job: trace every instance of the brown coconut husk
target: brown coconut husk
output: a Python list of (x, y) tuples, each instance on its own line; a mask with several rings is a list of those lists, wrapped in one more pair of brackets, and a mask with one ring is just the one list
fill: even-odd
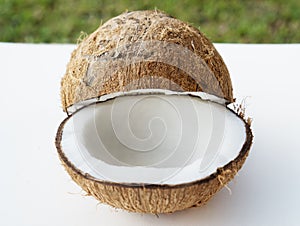
[[(66, 112), (70, 106), (82, 101), (113, 93), (138, 89), (163, 89), (181, 92), (185, 91), (194, 92), (202, 92), (222, 98), (228, 103), (233, 102), (232, 85), (228, 71), (221, 57), (210, 41), (197, 29), (184, 22), (171, 17), (159, 11), (138, 11), (134, 12), (127, 12), (110, 20), (101, 26), (93, 33), (85, 38), (73, 52), (65, 74), (61, 82), (61, 95), (63, 108)], [(244, 121), (246, 130), (246, 140), (238, 156), (223, 167), (219, 168), (216, 172), (205, 178), (188, 183), (173, 185), (161, 184), (149, 184), (117, 183), (100, 180), (76, 168), (65, 156), (61, 146), (62, 135), (65, 123), (74, 115), (69, 116), (60, 124), (56, 137), (56, 147), (62, 163), (74, 181), (90, 195), (102, 202), (117, 208), (121, 208), (129, 211), (145, 213), (169, 213), (184, 209), (203, 205), (233, 178), (244, 163), (251, 147), (253, 137), (250, 126), (251, 120), (244, 120), (244, 114), (237, 111), (236, 115)], [(166, 62), (158, 61), (135, 61), (125, 65), (123, 60), (116, 64), (114, 60), (108, 61), (106, 59), (116, 59), (115, 54), (119, 47), (138, 44), (151, 41), (158, 41), (160, 50), (158, 54), (172, 59)], [(188, 50), (195, 56), (199, 57), (204, 63), (197, 64), (188, 58), (177, 55), (170, 57), (168, 47), (172, 44)], [(180, 60), (179, 65), (187, 65), (187, 68), (181, 68), (173, 64), (172, 58)], [(124, 50), (121, 54), (128, 53)], [(210, 72), (208, 74), (206, 66)], [(135, 55), (126, 55), (132, 57)]]
[[(229, 73), (223, 60), (211, 42), (197, 29), (186, 23), (171, 17), (162, 12), (157, 11), (144, 11), (126, 12), (108, 21), (101, 26), (94, 32), (83, 40), (73, 52), (65, 74), (61, 82), (61, 92), (62, 104), (64, 111), (70, 106), (78, 102), (89, 99), (116, 92), (147, 88), (156, 89), (163, 89), (177, 91), (202, 91), (225, 99), (228, 103), (233, 102), (232, 86)], [(92, 62), (96, 59), (100, 61), (108, 55), (116, 54), (117, 49), (125, 46), (138, 44), (145, 42), (159, 42), (162, 46), (157, 47), (162, 58), (168, 59), (172, 58), (182, 60), (177, 64), (186, 65), (186, 70), (179, 69), (178, 65), (174, 66), (164, 62), (152, 61), (135, 62), (124, 66), (124, 62), (115, 69), (116, 65), (111, 62), (106, 62), (105, 66), (96, 71), (96, 80), (94, 75), (89, 74)], [(187, 62), (184, 56), (183, 57), (177, 56), (172, 53), (167, 52), (169, 48), (164, 46), (173, 44), (188, 50), (196, 56), (202, 59), (212, 73), (201, 73), (201, 69), (199, 63), (195, 63)], [(191, 71), (197, 74), (191, 75)], [(93, 83), (91, 86), (91, 79)]]
[(223, 167), (217, 169), (216, 172), (205, 178), (187, 183), (173, 185), (163, 184), (148, 184), (126, 183), (118, 183), (100, 180), (86, 173), (82, 172), (73, 165), (64, 154), (61, 145), (64, 124), (74, 116), (72, 115), (66, 118), (60, 125), (57, 133), (55, 142), (61, 162), (72, 179), (88, 194), (98, 199), (101, 203), (105, 203), (114, 207), (134, 212), (158, 214), (161, 213), (169, 213), (193, 207), (198, 207), (207, 203), (217, 192), (231, 181), (243, 165), (249, 153), (252, 143), (253, 137), (250, 126), (251, 121), (242, 118), (243, 113), (239, 114), (234, 113), (244, 121), (246, 132), (246, 139), (238, 156)]

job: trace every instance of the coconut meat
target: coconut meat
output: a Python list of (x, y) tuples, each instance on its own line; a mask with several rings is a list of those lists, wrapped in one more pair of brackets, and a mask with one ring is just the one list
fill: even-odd
[(98, 180), (121, 183), (170, 184), (172, 185), (186, 183), (202, 179), (216, 172), (218, 168), (222, 167), (237, 157), (246, 139), (246, 130), (244, 121), (225, 106), (220, 104), (189, 95), (142, 94), (144, 95), (132, 95), (118, 96), (112, 99), (91, 104), (72, 114), (65, 124), (62, 133), (61, 148), (68, 161), (78, 170), (84, 174), (88, 174)]

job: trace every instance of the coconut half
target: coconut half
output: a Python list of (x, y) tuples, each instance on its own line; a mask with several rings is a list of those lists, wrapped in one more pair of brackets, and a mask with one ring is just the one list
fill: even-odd
[(62, 81), (62, 105), (68, 116), (59, 127), (56, 138), (56, 145), (60, 159), (73, 180), (89, 194), (101, 201), (115, 207), (137, 212), (154, 213), (168, 213), (205, 204), (213, 195), (230, 181), (242, 166), (249, 152), (253, 138), (250, 127), (250, 120), (245, 120), (243, 113), (232, 110), (226, 104), (233, 102), (231, 83), (228, 71), (222, 59), (208, 39), (196, 29), (185, 23), (158, 11), (138, 11), (123, 14), (110, 20), (83, 41), (73, 53), (65, 75)]

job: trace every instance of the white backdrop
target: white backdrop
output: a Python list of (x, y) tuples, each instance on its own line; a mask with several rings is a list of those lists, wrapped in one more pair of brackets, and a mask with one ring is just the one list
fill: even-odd
[(286, 45), (263, 45), (215, 44), (231, 72), (235, 96), (239, 101), (246, 97), (247, 112), (253, 119), (254, 144), (246, 163), (233, 182), (229, 184), (232, 194), (225, 188), (221, 191), (205, 206), (171, 214), (155, 216), (151, 215), (130, 213), (100, 204), (91, 197), (84, 196), (84, 192), (73, 182), (64, 170), (59, 161), (54, 143), (54, 139), (57, 127), (66, 115), (62, 112), (59, 95), (60, 81), (74, 45), (16, 44), (0, 43), (0, 142), (1, 146), (0, 171), (0, 225), (6, 226), (61, 225), (115, 225), (223, 225), (300, 225), (300, 117), (299, 91), (300, 81), (300, 44)]

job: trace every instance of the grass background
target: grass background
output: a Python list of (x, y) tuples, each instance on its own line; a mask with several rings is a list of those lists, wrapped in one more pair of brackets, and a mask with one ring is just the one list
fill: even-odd
[(255, 43), (300, 43), (300, 0), (276, 0), (262, 1), (256, 0), (252, 1), (238, 0), (219, 1), (213, 0), (183, 0), (179, 1), (167, 0), (146, 0), (142, 1), (126, 0), (121, 1), (111, 0), (68, 0), (0, 0), (0, 42), (32, 42), (37, 43), (41, 42), (68, 43), (76, 43), (77, 39), (82, 31), (90, 33), (96, 29), (100, 23), (127, 10), (150, 9), (160, 9), (182, 20), (187, 21), (197, 27), (209, 37), (214, 42)]

